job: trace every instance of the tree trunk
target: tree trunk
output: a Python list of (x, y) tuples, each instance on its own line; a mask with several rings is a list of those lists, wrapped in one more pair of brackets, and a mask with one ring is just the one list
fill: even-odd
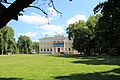
[(7, 9), (1, 12), (0, 17), (0, 29), (4, 27), (14, 16), (18, 15), (19, 12), (23, 10), (23, 9), (27, 7), (35, 1), (36, 0), (17, 0), (11, 4)]

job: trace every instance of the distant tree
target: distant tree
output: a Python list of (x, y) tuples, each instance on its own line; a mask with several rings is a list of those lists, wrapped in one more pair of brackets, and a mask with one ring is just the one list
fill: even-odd
[(35, 50), (38, 54), (39, 52), (39, 42), (33, 42), (32, 45), (32, 50)]
[(3, 35), (0, 31), (0, 54), (3, 54)]
[(67, 32), (69, 35), (69, 39), (72, 38), (73, 38), (73, 48), (79, 52), (83, 53), (82, 52), (86, 53), (88, 50), (87, 46), (89, 42), (90, 36), (90, 31), (86, 23), (87, 22), (85, 22), (81, 20), (80, 21), (69, 25), (68, 29), (67, 27)]
[(14, 36), (14, 30), (10, 27), (6, 26), (0, 30), (0, 36), (1, 42), (0, 40), (1, 47), (0, 45), (2, 54), (4, 53), (5, 55), (7, 51), (8, 53), (8, 51), (14, 53), (16, 53), (17, 48), (16, 50), (16, 44)]
[(97, 42), (96, 41), (95, 30), (99, 19), (102, 15), (103, 14), (98, 14), (94, 16), (91, 16), (89, 17), (87, 22), (85, 22), (81, 20), (78, 22), (76, 22), (72, 24), (70, 24), (66, 30), (68, 35), (69, 39), (73, 38), (73, 48), (79, 52), (84, 53), (88, 55), (91, 55), (92, 52), (93, 54), (96, 50), (96, 46)]
[(31, 37), (26, 36), (22, 36), (22, 34), (18, 39), (17, 43), (19, 50), (20, 53), (22, 54), (22, 53), (26, 54), (30, 54), (32, 49), (32, 42), (30, 38)]

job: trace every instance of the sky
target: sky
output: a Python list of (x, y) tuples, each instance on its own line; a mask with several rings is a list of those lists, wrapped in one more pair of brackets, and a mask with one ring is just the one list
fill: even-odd
[[(88, 21), (86, 20), (90, 17), (89, 16), (94, 14), (93, 9), (99, 2), (102, 2), (106, 0), (75, 0), (71, 1), (67, 0), (54, 0), (55, 8), (62, 13), (62, 16), (55, 11), (52, 7), (48, 7), (47, 4), (48, 4), (47, 1), (45, 5), (41, 5), (45, 0), (37, 0), (39, 1), (38, 4), (33, 3), (35, 4), (33, 5), (37, 5), (39, 4), (41, 8), (45, 10), (48, 14), (48, 20), (45, 15), (39, 10), (32, 8), (27, 8), (23, 10), (26, 11), (21, 13), (25, 14), (23, 16), (19, 16), (19, 21), (11, 20), (7, 25), (13, 28), (15, 35), (16, 41), (17, 41), (19, 36), (21, 35), (25, 35), (30, 37), (32, 41), (39, 41), (40, 38), (42, 38), (46, 37), (46, 34), (49, 37), (53, 37), (53, 36), (58, 34), (62, 35), (67, 36), (66, 32), (66, 28), (67, 28), (69, 24), (76, 22), (80, 20)], [(9, 2), (13, 2), (15, 0), (8, 0)], [(7, 6), (9, 6), (8, 4)], [(48, 24), (49, 22), (49, 26)], [(47, 0), (48, 1), (50, 0)]]

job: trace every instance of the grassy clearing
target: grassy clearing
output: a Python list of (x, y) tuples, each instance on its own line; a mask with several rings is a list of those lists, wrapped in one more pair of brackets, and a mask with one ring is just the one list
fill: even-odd
[(36, 80), (120, 80), (120, 57), (86, 57), (75, 55), (44, 55), (38, 54), (36, 55), (16, 55), (4, 56), (0, 56), (0, 80), (25, 80), (29, 79)]

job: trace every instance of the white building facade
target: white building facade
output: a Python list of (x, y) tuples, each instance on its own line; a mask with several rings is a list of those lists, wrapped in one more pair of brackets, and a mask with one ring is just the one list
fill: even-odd
[(72, 45), (73, 41), (68, 39), (69, 38), (60, 35), (56, 35), (53, 37), (48, 37), (46, 36), (45, 38), (39, 39), (39, 53), (42, 54), (54, 54), (59, 53), (70, 54), (74, 54), (78, 52), (76, 51), (72, 48)]

